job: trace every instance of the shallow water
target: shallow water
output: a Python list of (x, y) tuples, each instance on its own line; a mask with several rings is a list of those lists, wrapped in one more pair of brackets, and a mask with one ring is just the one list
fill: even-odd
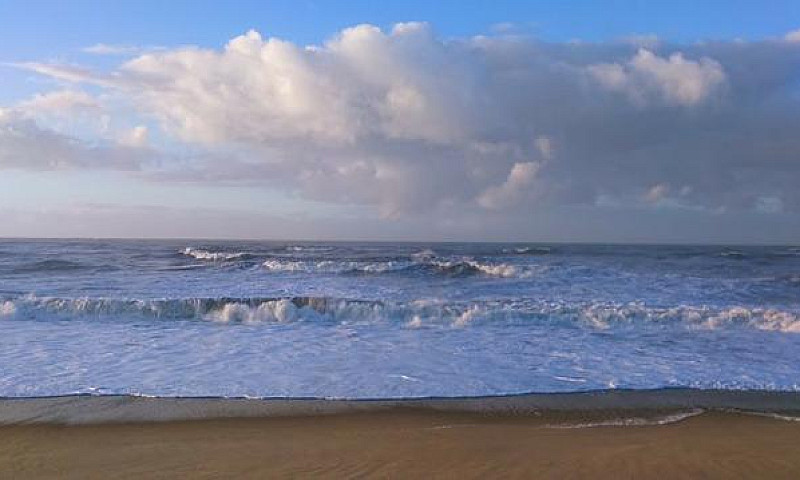
[(526, 392), (565, 392), (620, 388), (641, 389), (674, 387), (800, 391), (800, 249), (792, 247), (705, 247), (499, 244), (431, 244), (156, 241), (20, 241), (0, 240), (0, 396), (42, 396), (78, 393), (171, 396), (326, 397), (373, 398), (498, 395)]

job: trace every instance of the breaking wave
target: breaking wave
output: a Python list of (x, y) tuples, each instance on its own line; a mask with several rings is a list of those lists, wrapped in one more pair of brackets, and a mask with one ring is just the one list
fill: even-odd
[(449, 261), (432, 261), (429, 265), (438, 270), (444, 273), (453, 274), (482, 274), (490, 276), (506, 278), (527, 277), (533, 273), (530, 270), (517, 266), (501, 263), (484, 263), (469, 259)]
[(596, 303), (568, 304), (517, 300), (474, 302), (445, 302), (437, 300), (419, 300), (407, 302), (393, 302), (323, 297), (248, 298), (120, 299), (90, 298), (53, 298), (26, 296), (0, 302), (0, 318), (37, 318), (42, 314), (70, 317), (94, 317), (135, 316), (157, 318), (200, 319), (228, 323), (332, 322), (338, 324), (392, 324), (414, 329), (430, 327), (462, 327), (500, 322), (533, 322), (574, 325), (595, 330), (605, 330), (617, 327), (680, 327), (709, 330), (740, 327), (787, 333), (800, 333), (800, 313), (775, 309), (737, 307), (718, 309), (708, 307), (682, 306), (671, 308), (648, 307), (642, 304), (617, 305)]
[(199, 260), (218, 261), (226, 261), (251, 258), (250, 254), (242, 252), (235, 252), (213, 251), (202, 249), (198, 249), (190, 247), (187, 247), (180, 251), (181, 255), (189, 256)]
[(321, 260), (293, 260), (271, 259), (265, 261), (262, 266), (271, 272), (292, 272), (334, 274), (360, 273), (365, 274), (380, 274), (384, 273), (418, 271), (423, 273), (440, 274), (455, 276), (481, 275), (504, 278), (527, 278), (535, 272), (529, 267), (516, 266), (503, 263), (480, 262), (472, 259), (444, 260), (426, 256), (415, 255), (409, 260), (363, 261)]
[(364, 261), (320, 260), (321, 261), (307, 260), (290, 260), (268, 259), (261, 265), (266, 269), (273, 272), (293, 272), (312, 273), (335, 274), (358, 273), (382, 273), (405, 270), (410, 266), (410, 262), (396, 261), (370, 262)]
[[(417, 272), (455, 276), (482, 275), (503, 278), (527, 278), (533, 274), (532, 268), (497, 262), (479, 261), (470, 257), (440, 258), (431, 250), (424, 250), (414, 254), (387, 259), (337, 259), (290, 257), (279, 254), (265, 254), (268, 258), (262, 262), (262, 267), (271, 272), (323, 274), (380, 274), (396, 272)], [(198, 260), (214, 262), (228, 262), (254, 259), (256, 255), (250, 253), (209, 250), (186, 247), (178, 253)], [(332, 247), (298, 246), (288, 246), (286, 250), (308, 254), (323, 254), (329, 251)]]

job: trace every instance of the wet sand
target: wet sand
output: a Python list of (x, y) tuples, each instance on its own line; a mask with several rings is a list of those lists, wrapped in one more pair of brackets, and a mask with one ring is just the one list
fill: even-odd
[(47, 423), (0, 426), (0, 478), (255, 478), (280, 477), (461, 478), (800, 478), (800, 422), (731, 413), (706, 413), (667, 425), (552, 428), (552, 424), (575, 425), (588, 419), (582, 415), (559, 413), (555, 419), (545, 415), (489, 415), (477, 413), (425, 411), (401, 408), (375, 412), (254, 418), (68, 425)]

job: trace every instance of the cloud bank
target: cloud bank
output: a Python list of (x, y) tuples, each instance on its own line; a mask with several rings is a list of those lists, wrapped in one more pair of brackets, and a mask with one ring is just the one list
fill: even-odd
[[(322, 45), (304, 46), (251, 31), (233, 39), (219, 50), (191, 47), (157, 50), (133, 57), (107, 73), (78, 66), (32, 63), (20, 65), (69, 86), (67, 92), (46, 93), (0, 111), (0, 168), (107, 168), (145, 170), (152, 180), (261, 184), (312, 200), (368, 206), (391, 218), (471, 213), (474, 217), (524, 219), (528, 212), (562, 205), (604, 208), (683, 209), (694, 212), (799, 213), (800, 200), (800, 46), (795, 31), (780, 39), (749, 42), (712, 42), (676, 45), (665, 42), (547, 43), (515, 35), (441, 39), (426, 23), (401, 23), (386, 31), (367, 24), (345, 29)], [(147, 122), (122, 133), (98, 155), (97, 146), (40, 126), (39, 118), (56, 110), (99, 109), (98, 100), (79, 90), (86, 85), (125, 100), (134, 116)], [(148, 146), (155, 133), (166, 141), (158, 148)], [(190, 159), (175, 154), (176, 146), (195, 153)], [(110, 48), (96, 48), (97, 53), (110, 53)]]

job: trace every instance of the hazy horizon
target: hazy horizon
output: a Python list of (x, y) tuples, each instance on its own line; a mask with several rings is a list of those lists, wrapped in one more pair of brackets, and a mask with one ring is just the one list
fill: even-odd
[(0, 241), (74, 241), (78, 242), (87, 241), (123, 241), (164, 242), (209, 242), (230, 243), (264, 243), (331, 244), (392, 244), (425, 245), (448, 244), (499, 244), (541, 246), (577, 246), (581, 245), (590, 246), (632, 246), (655, 247), (663, 246), (676, 247), (754, 247), (796, 247), (799, 243), (703, 243), (673, 242), (659, 243), (643, 241), (639, 242), (568, 241), (526, 240), (476, 240), (466, 241), (453, 239), (437, 240), (413, 239), (400, 240), (343, 238), (338, 239), (328, 238), (267, 238), (245, 237), (238, 238), (210, 237), (94, 237), (36, 237), (0, 236)]

